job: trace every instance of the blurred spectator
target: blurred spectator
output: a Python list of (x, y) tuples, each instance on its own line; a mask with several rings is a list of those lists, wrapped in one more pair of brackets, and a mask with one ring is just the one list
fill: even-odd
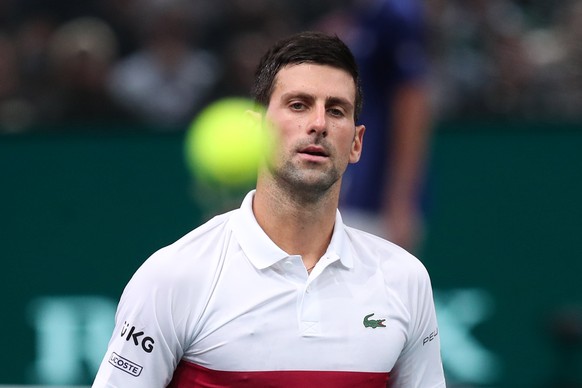
[(96, 122), (118, 120), (123, 117), (122, 112), (111, 99), (106, 89), (106, 84), (111, 68), (117, 57), (117, 40), (111, 28), (102, 20), (87, 17), (74, 19), (64, 24), (52, 35), (48, 48), (50, 70), (54, 78), (56, 86), (54, 90), (53, 98), (59, 102), (53, 113), (53, 119), (60, 121), (79, 122)]
[[(81, 2), (70, 0), (0, 0), (0, 24), (3, 76), (14, 74), (2, 87), (1, 109), (3, 131), (21, 131), (37, 124), (58, 124), (85, 117), (88, 121), (101, 116), (105, 120), (120, 117), (112, 113), (122, 107), (121, 118), (127, 116), (133, 121), (178, 129), (208, 100), (227, 95), (248, 95), (248, 86), (243, 82), (256, 63), (256, 52), (279, 37), (312, 26), (315, 21), (350, 2), (365, 3), (369, 0), (276, 1), (249, 0), (90, 0)], [(439, 118), (463, 118), (503, 117), (539, 119), (565, 118), (574, 120), (582, 118), (581, 44), (582, 6), (579, 0), (550, 3), (539, 0), (422, 0), (428, 12), (431, 100)], [(78, 54), (54, 61), (53, 35), (68, 23), (83, 18), (99, 19), (114, 36), (116, 52), (107, 65), (96, 57)], [(109, 98), (97, 81), (112, 69), (116, 70), (107, 80)], [(101, 106), (88, 102), (99, 95), (103, 98)], [(63, 76), (64, 67), (71, 71), (71, 76)], [(94, 29), (83, 34), (101, 34)]]
[(530, 82), (533, 75), (533, 68), (525, 48), (524, 39), (526, 31), (523, 14), (519, 8), (506, 1), (498, 1), (496, 5), (489, 10), (489, 20), (493, 21), (490, 34), (490, 57), (495, 65), (491, 75), (493, 80), (485, 91), (486, 99), (485, 103), (491, 112), (501, 116), (519, 114), (523, 115)]
[(279, 39), (301, 29), (301, 24), (296, 13), (296, 8), (292, 7), (290, 2), (273, 2), (269, 0), (222, 0), (221, 5), (221, 22), (211, 27), (212, 44), (224, 67), (223, 76), (215, 91), (217, 97), (234, 95), (248, 97), (250, 92), (250, 82), (254, 77), (254, 73), (261, 55), (272, 44)]
[(259, 31), (254, 32), (242, 32), (235, 35), (227, 42), (221, 56), (224, 72), (220, 84), (217, 88), (217, 97), (230, 96), (235, 96), (248, 97), (251, 85), (249, 80), (252, 80), (261, 55), (270, 44), (271, 38)]
[(514, 2), (503, 0), (453, 0), (431, 5), (430, 27), (433, 45), (431, 55), (434, 61), (432, 78), (436, 87), (439, 109), (447, 116), (485, 116), (514, 114), (521, 111), (522, 98), (525, 94), (530, 74), (529, 64), (523, 48), (523, 35), (525, 28), (524, 13)]
[(191, 28), (191, 11), (187, 3), (173, 2), (143, 4), (142, 25), (144, 29), (144, 43), (142, 48), (122, 60), (115, 66), (109, 84), (110, 90), (115, 99), (138, 121), (162, 126), (166, 128), (178, 128), (187, 123), (193, 115), (206, 101), (219, 76), (220, 67), (212, 54), (192, 46)]
[[(55, 81), (52, 77), (49, 70), (49, 43), (55, 31), (60, 26), (55, 20), (44, 14), (32, 14), (21, 20), (14, 33), (14, 41), (17, 48), (21, 78), (21, 92), (27, 102), (30, 111), (27, 125), (55, 119), (55, 111), (59, 111), (59, 102), (52, 98), (55, 87)], [(22, 130), (27, 128), (23, 125)]]
[(139, 46), (139, 25), (140, 21), (137, 15), (140, 15), (139, 9), (142, 7), (144, 2), (140, 0), (99, 0), (100, 8), (96, 16), (106, 21), (113, 30), (117, 38), (119, 58), (122, 58), (134, 52)]
[(555, 14), (552, 23), (553, 28), (539, 28), (531, 31), (528, 35), (528, 47), (536, 67), (534, 90), (536, 98), (535, 104), (530, 108), (545, 112), (548, 116), (570, 119), (582, 118), (582, 3), (578, 1), (569, 1)]
[(0, 35), (0, 132), (17, 132), (30, 125), (32, 118), (32, 107), (21, 94), (21, 76), (19, 67), (16, 47), (10, 39), (5, 35)]
[(431, 127), (431, 117), (427, 84), (427, 61), (424, 11), (420, 2), (411, 0), (369, 0), (356, 2), (355, 8), (349, 8), (324, 20), (321, 26), (325, 30), (337, 33), (351, 48), (359, 64), (364, 96), (363, 113), (358, 121), (366, 126), (364, 141), (364, 151), (359, 162), (349, 166), (344, 181), (341, 206), (346, 223), (380, 235), (410, 250), (415, 250), (421, 241), (423, 228), (422, 202), (425, 170)]
[(576, 59), (580, 50), (580, 35), (581, 15), (575, 9), (582, 7), (578, 0), (561, 2), (552, 6), (540, 1), (479, 0), (430, 1), (432, 57), (434, 62), (432, 79), (435, 83), (439, 108), (445, 117), (500, 117), (542, 119), (580, 119), (582, 115), (582, 101), (580, 83), (575, 75), (580, 67)]

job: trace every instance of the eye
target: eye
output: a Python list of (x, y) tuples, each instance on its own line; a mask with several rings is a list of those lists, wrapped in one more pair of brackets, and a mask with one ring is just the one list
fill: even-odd
[(290, 104), (290, 108), (293, 110), (298, 111), (304, 110), (306, 105), (301, 102), (294, 102)]
[(342, 117), (345, 115), (343, 110), (339, 108), (331, 108), (327, 110), (332, 116), (337, 117)]

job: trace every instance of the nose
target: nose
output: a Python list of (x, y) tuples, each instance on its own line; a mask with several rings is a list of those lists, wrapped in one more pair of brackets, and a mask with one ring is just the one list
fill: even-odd
[(312, 133), (320, 134), (324, 137), (328, 136), (327, 135), (327, 122), (326, 111), (325, 107), (321, 107), (317, 106), (312, 111), (311, 120), (309, 126), (309, 132)]

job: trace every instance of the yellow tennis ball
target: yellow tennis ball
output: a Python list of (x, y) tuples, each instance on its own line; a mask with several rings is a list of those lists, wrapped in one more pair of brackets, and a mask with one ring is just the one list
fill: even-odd
[(251, 183), (256, 179), (259, 163), (263, 160), (270, 145), (270, 133), (261, 123), (264, 112), (259, 112), (261, 116), (254, 115), (249, 112), (257, 112), (257, 108), (251, 100), (242, 98), (225, 98), (217, 101), (204, 108), (192, 122), (188, 129), (185, 141), (187, 164), (197, 178), (209, 182), (229, 186), (239, 186)]

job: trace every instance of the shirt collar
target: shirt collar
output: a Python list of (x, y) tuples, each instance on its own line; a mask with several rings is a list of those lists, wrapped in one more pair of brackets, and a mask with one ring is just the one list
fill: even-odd
[[(268, 267), (290, 256), (275, 244), (267, 235), (259, 225), (252, 210), (252, 203), (256, 189), (246, 195), (238, 211), (235, 211), (230, 219), (231, 228), (242, 250), (256, 268), (263, 269)], [(330, 243), (323, 257), (327, 257), (332, 261), (339, 260), (344, 267), (353, 268), (353, 257), (351, 248), (340, 213), (336, 210), (336, 219), (334, 229)]]

